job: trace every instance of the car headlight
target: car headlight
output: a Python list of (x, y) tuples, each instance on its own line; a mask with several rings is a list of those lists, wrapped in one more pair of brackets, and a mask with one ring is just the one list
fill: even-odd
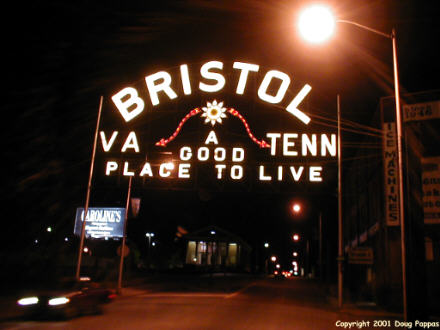
[(63, 297), (55, 297), (57, 298), (53, 298), (48, 301), (48, 304), (52, 306), (67, 304), (70, 300), (69, 298)]
[(22, 306), (37, 304), (39, 301), (38, 297), (26, 297), (17, 301), (18, 304)]

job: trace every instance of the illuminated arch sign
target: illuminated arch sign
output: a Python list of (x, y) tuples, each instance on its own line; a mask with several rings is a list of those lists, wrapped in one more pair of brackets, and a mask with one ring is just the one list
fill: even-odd
[[(336, 157), (337, 141), (335, 134), (299, 132), (272, 130), (269, 122), (264, 133), (254, 131), (243, 111), (223, 101), (225, 85), (233, 86), (233, 95), (238, 96), (253, 92), (261, 103), (283, 109), (288, 116), (307, 129), (311, 119), (308, 114), (301, 109), (301, 103), (312, 90), (308, 84), (303, 85), (293, 97), (287, 94), (292, 79), (285, 73), (277, 70), (261, 72), (259, 65), (241, 62), (234, 62), (227, 68), (222, 61), (209, 61), (196, 68), (183, 64), (178, 67), (178, 72), (160, 71), (145, 77), (143, 86), (129, 86), (122, 89), (111, 97), (114, 109), (125, 127), (130, 127), (143, 117), (160, 110), (160, 105), (170, 101), (191, 96), (197, 93), (202, 95), (203, 104), (194, 104), (186, 110), (179, 109), (182, 113), (171, 130), (167, 120), (167, 130), (156, 129), (157, 136), (149, 136), (150, 141), (145, 141), (138, 131), (130, 130), (123, 133), (118, 130), (100, 130), (100, 141), (105, 163), (103, 170), (106, 176), (118, 174), (125, 176), (135, 176), (147, 179), (175, 179), (187, 181), (194, 177), (195, 168), (199, 166), (210, 167), (213, 176), (217, 180), (240, 181), (251, 176), (246, 170), (252, 162), (252, 174), (255, 179), (264, 182), (282, 181), (305, 182), (323, 182), (323, 168), (319, 163), (323, 158)], [(222, 130), (226, 122), (233, 122), (245, 133), (247, 140), (257, 151), (252, 152), (243, 143), (225, 142), (225, 134)], [(183, 132), (196, 120), (203, 124), (204, 131), (199, 133), (198, 140), (182, 139)], [(256, 85), (248, 83), (256, 73), (262, 77)], [(154, 157), (166, 153), (168, 157)], [(237, 79), (228, 81), (233, 75)], [(227, 70), (232, 71), (234, 75), (229, 74)], [(259, 162), (260, 155), (264, 161)]]
[[(274, 70), (269, 70), (265, 75), (258, 89), (258, 97), (264, 101), (273, 104), (278, 104), (283, 100), (290, 84), (291, 80), (288, 75), (280, 71)], [(145, 107), (145, 102), (139, 95), (138, 91), (132, 87), (126, 87), (111, 97), (114, 103), (124, 119), (128, 122), (135, 118), (143, 112)], [(153, 107), (160, 104), (159, 93), (163, 93), (170, 99), (176, 99), (178, 96), (171, 86), (173, 79), (170, 73), (166, 71), (159, 71), (159, 72), (146, 76), (145, 80), (151, 102)], [(223, 62), (217, 61), (209, 61), (201, 66), (200, 71), (200, 76), (209, 82), (200, 81), (198, 84), (198, 89), (203, 92), (212, 93), (218, 92), (222, 90), (226, 83), (225, 77), (221, 72), (224, 67)], [(259, 71), (259, 65), (240, 62), (234, 62), (232, 68), (239, 71), (240, 73), (236, 89), (236, 93), (240, 95), (244, 94), (249, 75)], [(304, 113), (297, 108), (310, 91), (312, 87), (306, 84), (301, 90), (289, 103), (285, 109), (307, 125), (311, 119)], [(189, 75), (189, 69), (187, 63), (180, 65), (180, 77), (175, 78), (181, 82), (184, 95), (191, 95), (194, 88)], [(268, 93), (269, 85), (274, 81), (279, 81), (279, 86), (276, 93)]]

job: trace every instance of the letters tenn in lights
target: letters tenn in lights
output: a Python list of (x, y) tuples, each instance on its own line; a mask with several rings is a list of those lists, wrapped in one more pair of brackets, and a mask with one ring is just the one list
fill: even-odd
[[(264, 101), (273, 104), (277, 104), (282, 102), (290, 84), (291, 80), (288, 75), (280, 71), (274, 70), (269, 70), (265, 75), (258, 89), (257, 93), (259, 98)], [(132, 87), (126, 87), (111, 97), (113, 101), (125, 121), (128, 122), (135, 118), (143, 112), (145, 107), (145, 102), (139, 95), (138, 90)], [(200, 72), (200, 77), (209, 82), (199, 81), (198, 85), (198, 89), (203, 92), (212, 93), (221, 91), (226, 84), (225, 76), (221, 73), (224, 66), (223, 62), (219, 61), (210, 61), (201, 65)], [(176, 91), (172, 89), (171, 85), (173, 81), (171, 74), (166, 71), (160, 71), (145, 77), (146, 85), (152, 106), (160, 105), (159, 92), (164, 93), (170, 99), (174, 99), (178, 97)], [(241, 95), (245, 92), (248, 76), (259, 71), (259, 65), (241, 62), (234, 62), (232, 68), (240, 72), (235, 93)], [(304, 123), (308, 124), (311, 118), (297, 108), (311, 90), (311, 85), (305, 84), (295, 97), (289, 102), (285, 109)], [(187, 63), (180, 65), (180, 81), (184, 95), (191, 95), (193, 87), (189, 75), (189, 69)], [(280, 83), (278, 89), (274, 95), (268, 92), (269, 86), (275, 79)]]

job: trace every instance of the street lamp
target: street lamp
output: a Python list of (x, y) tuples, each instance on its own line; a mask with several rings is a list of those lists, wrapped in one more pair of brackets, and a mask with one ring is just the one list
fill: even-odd
[(302, 37), (308, 41), (312, 43), (320, 43), (326, 40), (332, 36), (335, 26), (335, 21), (333, 15), (330, 10), (326, 7), (321, 5), (313, 5), (313, 6), (306, 8), (301, 14), (298, 21), (298, 25), (299, 31)]
[(292, 207), (293, 212), (296, 214), (298, 214), (301, 210), (301, 205), (297, 203), (294, 203)]
[(156, 235), (153, 233), (148, 232), (145, 234), (148, 239), (148, 256), (147, 254), (148, 260), (148, 268), (150, 268), (151, 256), (151, 244), (152, 246), (151, 242), (152, 238)]
[[(346, 20), (335, 19), (328, 8), (320, 5), (315, 5), (304, 10), (299, 19), (298, 26), (301, 36), (310, 42), (315, 43), (323, 42), (333, 34), (336, 23), (343, 23), (352, 25), (389, 39), (392, 43), (393, 67), (394, 82), (395, 104), (396, 118), (398, 157), (399, 215), (401, 231), (401, 248), (402, 270), (403, 308), (404, 319), (407, 320), (407, 303), (406, 280), (406, 264), (404, 206), (403, 175), (402, 140), (402, 123), (400, 105), (400, 92), (398, 72), (396, 37), (395, 29), (393, 28), (390, 34), (382, 32), (377, 30), (355, 22)], [(343, 255), (342, 238), (339, 236), (338, 274), (338, 280), (340, 288), (342, 287), (342, 259)], [(339, 300), (341, 306), (341, 300), (342, 294), (340, 294)], [(340, 228), (343, 225), (339, 223)]]
[(150, 249), (151, 243), (151, 239), (156, 235), (153, 233), (149, 233), (149, 232), (145, 234), (148, 239), (148, 246)]
[(297, 234), (295, 234), (292, 236), (293, 240), (293, 241), (298, 242), (300, 238), (301, 237)]

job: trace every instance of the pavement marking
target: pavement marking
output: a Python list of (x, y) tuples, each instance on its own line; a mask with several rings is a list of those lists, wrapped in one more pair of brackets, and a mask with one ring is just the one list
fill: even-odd
[(149, 293), (141, 295), (138, 295), (138, 297), (147, 298), (177, 297), (202, 298), (222, 298), (228, 295), (221, 293), (198, 293), (194, 292), (188, 293), (174, 292), (170, 292), (168, 293)]
[(257, 281), (256, 281), (249, 284), (237, 291), (230, 294), (228, 294), (223, 298), (228, 299), (233, 298), (237, 296), (242, 293), (249, 288), (256, 285), (257, 283)]

